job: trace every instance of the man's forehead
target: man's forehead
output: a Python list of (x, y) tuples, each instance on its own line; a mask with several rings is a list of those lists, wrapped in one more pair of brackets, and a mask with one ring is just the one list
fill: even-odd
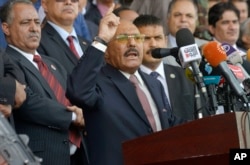
[(116, 33), (118, 34), (123, 33), (139, 33), (139, 31), (137, 27), (133, 24), (130, 22), (125, 23), (127, 22), (121, 22), (118, 26)]

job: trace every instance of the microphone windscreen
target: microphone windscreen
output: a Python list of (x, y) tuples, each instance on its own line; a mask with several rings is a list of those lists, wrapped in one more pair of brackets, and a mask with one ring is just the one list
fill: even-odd
[(157, 48), (153, 49), (151, 53), (152, 55), (152, 57), (157, 58), (161, 58), (166, 57), (171, 55), (175, 57), (179, 56), (178, 55), (179, 49), (178, 47), (173, 47), (175, 48)]
[(161, 48), (156, 48), (151, 51), (152, 57), (156, 58), (160, 58), (164, 57), (161, 52)]
[(204, 45), (202, 50), (203, 54), (206, 59), (210, 64), (211, 66), (216, 67), (223, 61), (226, 61), (227, 60), (227, 56), (226, 53), (223, 48), (222, 45), (215, 41), (211, 41)]
[(183, 29), (178, 30), (176, 34), (176, 42), (178, 47), (181, 47), (194, 44), (195, 42), (194, 37), (190, 30), (186, 28), (181, 28)]

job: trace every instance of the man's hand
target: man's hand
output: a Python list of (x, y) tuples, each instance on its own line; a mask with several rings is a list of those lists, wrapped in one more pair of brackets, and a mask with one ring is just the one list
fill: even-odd
[(5, 117), (11, 116), (10, 115), (12, 111), (12, 109), (11, 105), (6, 105), (0, 104), (0, 112), (2, 112)]
[(83, 128), (85, 126), (85, 122), (83, 117), (83, 113), (82, 109), (76, 106), (68, 106), (67, 109), (68, 110), (75, 113), (76, 114), (76, 118), (73, 122), (74, 125), (78, 127)]
[(120, 22), (120, 18), (116, 16), (116, 15), (112, 13), (114, 9), (115, 5), (114, 3), (109, 9), (105, 16), (101, 19), (99, 26), (99, 29), (98, 36), (102, 39), (108, 43), (113, 37), (115, 34), (117, 27), (118, 26)]
[(25, 90), (26, 86), (21, 84), (17, 81), (16, 82), (16, 88), (15, 99), (15, 103), (14, 108), (19, 108), (23, 103), (26, 99), (26, 94)]

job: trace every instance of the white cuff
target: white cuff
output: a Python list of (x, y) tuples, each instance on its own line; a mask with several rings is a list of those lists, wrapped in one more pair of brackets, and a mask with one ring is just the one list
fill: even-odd
[(93, 41), (91, 45), (97, 49), (103, 52), (105, 52), (107, 48), (107, 46), (99, 42), (95, 41)]

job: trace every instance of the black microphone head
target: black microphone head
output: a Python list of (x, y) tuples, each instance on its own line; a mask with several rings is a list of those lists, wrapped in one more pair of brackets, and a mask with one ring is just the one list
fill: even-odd
[(179, 48), (177, 47), (173, 47), (175, 48), (156, 48), (151, 51), (152, 57), (157, 58), (161, 58), (171, 55), (175, 57), (179, 56), (178, 55)]
[(193, 35), (190, 30), (186, 28), (181, 28), (183, 29), (178, 30), (176, 34), (176, 42), (178, 47), (181, 47), (194, 44), (195, 42), (194, 36)]
[(152, 57), (157, 58), (162, 58), (165, 56), (161, 54), (161, 48), (156, 48), (151, 51)]

